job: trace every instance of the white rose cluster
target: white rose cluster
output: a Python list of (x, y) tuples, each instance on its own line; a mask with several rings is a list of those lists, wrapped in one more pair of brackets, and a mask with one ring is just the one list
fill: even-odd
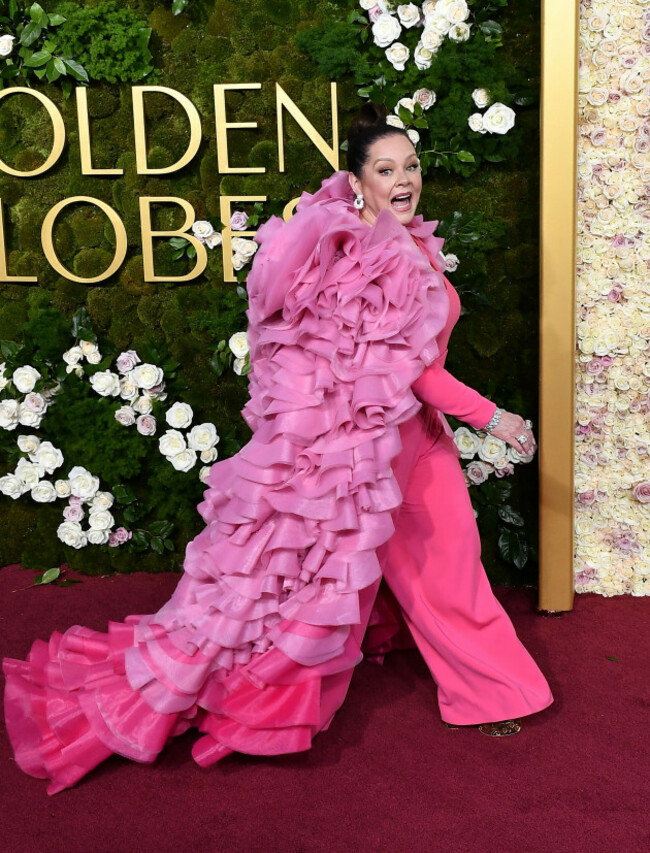
[(213, 226), (209, 221), (201, 220), (193, 222), (192, 231), (194, 236), (209, 249), (213, 249), (222, 244), (222, 236), (220, 232), (215, 230)]
[(385, 50), (385, 56), (397, 71), (404, 71), (411, 56), (410, 48), (399, 40), (404, 30), (420, 27), (422, 32), (413, 54), (413, 60), (418, 70), (425, 70), (430, 67), (434, 56), (447, 38), (457, 42), (467, 41), (471, 34), (471, 24), (467, 23), (470, 13), (466, 0), (427, 0), (423, 4), (409, 3), (393, 5), (379, 0), (360, 0), (359, 4), (363, 10), (367, 12), (372, 25), (371, 30), (374, 44)]
[(578, 156), (576, 417), (575, 438), (575, 587), (578, 592), (595, 592), (602, 595), (650, 595), (650, 475), (650, 283), (650, 208), (647, 198), (650, 181), (650, 71), (648, 67), (650, 36), (650, 4), (623, 0), (615, 4), (592, 0), (580, 21), (579, 137)]
[(6, 397), (0, 400), (0, 428), (11, 431), (20, 426), (24, 426), (34, 429), (39, 427), (50, 403), (59, 386), (35, 391), (36, 385), (42, 377), (40, 372), (31, 365), (18, 366), (8, 377), (6, 363), (1, 363), (0, 368), (0, 390), (9, 393), (13, 390), (24, 396), (22, 400), (15, 397)]
[(249, 372), (250, 368), (250, 350), (246, 332), (242, 331), (233, 334), (229, 339), (228, 346), (235, 357), (233, 361), (233, 370), (238, 375), (243, 375)]
[[(516, 115), (514, 110), (500, 102), (496, 102), (490, 106), (484, 114), (477, 112), (471, 114), (468, 119), (468, 124), (471, 130), (483, 134), (488, 133), (504, 135), (515, 126)], [(491, 100), (489, 92), (482, 88), (476, 88), (472, 93), (473, 102), (479, 109), (483, 109), (489, 105)]]
[(454, 441), (461, 458), (467, 462), (464, 468), (464, 476), (468, 486), (482, 484), (492, 473), (498, 478), (514, 474), (514, 465), (518, 463), (529, 463), (534, 455), (524, 456), (520, 454), (502, 440), (482, 431), (477, 431), (461, 426), (454, 431)]

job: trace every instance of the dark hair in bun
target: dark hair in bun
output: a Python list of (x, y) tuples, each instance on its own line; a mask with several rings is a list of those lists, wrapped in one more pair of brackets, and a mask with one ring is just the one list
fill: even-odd
[(409, 138), (405, 129), (395, 127), (386, 123), (387, 111), (384, 105), (380, 105), (372, 102), (367, 102), (362, 107), (350, 126), (347, 137), (348, 144), (347, 155), (348, 170), (361, 180), (362, 169), (368, 159), (370, 145), (379, 139), (392, 135), (403, 135)]

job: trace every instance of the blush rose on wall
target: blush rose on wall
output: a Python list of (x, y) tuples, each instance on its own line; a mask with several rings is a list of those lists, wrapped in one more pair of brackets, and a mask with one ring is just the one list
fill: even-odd
[(650, 3), (644, 2), (585, 0), (581, 3), (579, 105), (577, 296), (576, 431), (575, 587), (577, 592), (594, 592), (607, 596), (628, 593), (637, 596), (650, 595), (650, 207), (647, 199), (650, 182)]

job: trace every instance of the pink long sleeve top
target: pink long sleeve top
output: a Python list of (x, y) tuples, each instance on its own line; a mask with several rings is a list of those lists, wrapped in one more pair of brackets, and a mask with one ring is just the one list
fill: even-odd
[[(448, 342), (452, 331), (460, 315), (460, 300), (456, 291), (447, 278), (443, 276), (450, 303), (449, 313), (446, 325), (436, 338), (441, 355), (427, 367), (412, 386), (413, 393), (423, 402), (445, 414), (451, 415), (476, 428), (482, 428), (489, 422), (496, 410), (497, 405), (457, 379), (444, 368)], [(429, 257), (434, 267), (436, 263)]]

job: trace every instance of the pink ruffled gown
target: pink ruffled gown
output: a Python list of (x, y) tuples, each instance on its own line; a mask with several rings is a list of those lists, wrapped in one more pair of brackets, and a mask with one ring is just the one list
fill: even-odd
[[(207, 526), (187, 547), (183, 574), (172, 598), (156, 613), (109, 624), (108, 634), (77, 626), (34, 644), (26, 662), (6, 658), (5, 718), (18, 765), (29, 774), (50, 780), (50, 795), (69, 787), (114, 752), (141, 762), (152, 762), (170, 737), (195, 726), (202, 734), (193, 747), (194, 760), (206, 767), (229, 753), (278, 754), (309, 749), (314, 734), (326, 728), (346, 695), (383, 574), (399, 602), (408, 625), (437, 682), (443, 719), (461, 724), (501, 719), (541, 710), (552, 701), (548, 686), (490, 589), (482, 567), (476, 526), (454, 448), (438, 409), (462, 416), (482, 427), (495, 406), (455, 380), (442, 367), (447, 340), (458, 313), (457, 296), (434, 268), (443, 241), (432, 236), (435, 225), (417, 217), (405, 229), (389, 211), (382, 211), (371, 229), (358, 220), (345, 172), (337, 172), (313, 195), (303, 194), (298, 213), (288, 224), (274, 218), (257, 233), (261, 245), (249, 278), (249, 336), (253, 369), (245, 416), (255, 435), (236, 456), (213, 466), (200, 511)], [(379, 609), (371, 619), (378, 652), (391, 646)], [(431, 404), (425, 412), (415, 394)]]

